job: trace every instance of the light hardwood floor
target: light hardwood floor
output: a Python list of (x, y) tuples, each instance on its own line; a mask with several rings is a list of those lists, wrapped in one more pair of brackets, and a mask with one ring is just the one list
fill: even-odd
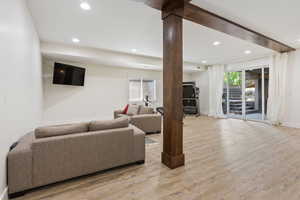
[(160, 163), (161, 146), (161, 135), (152, 135), (151, 138), (160, 143), (147, 145), (146, 161), (145, 165), (135, 165), (110, 171), (104, 173), (69, 181), (32, 192), (18, 200), (121, 200), (239, 200), (253, 199), (258, 200), (300, 200), (300, 129), (278, 128), (261, 123), (252, 122), (230, 119), (217, 120), (206, 117), (186, 118), (184, 126), (184, 150), (186, 158), (186, 166), (171, 171)]

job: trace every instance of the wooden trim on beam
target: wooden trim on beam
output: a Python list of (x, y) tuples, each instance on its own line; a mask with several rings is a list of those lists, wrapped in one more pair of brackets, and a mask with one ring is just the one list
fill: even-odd
[(146, 0), (145, 3), (146, 4), (151, 7), (159, 10), (164, 10), (167, 5), (176, 4), (183, 2), (189, 2), (192, 0)]

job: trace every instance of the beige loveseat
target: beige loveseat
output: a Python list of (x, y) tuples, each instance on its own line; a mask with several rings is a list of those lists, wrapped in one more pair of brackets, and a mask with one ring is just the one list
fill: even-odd
[(132, 163), (144, 163), (145, 157), (145, 136), (144, 132), (132, 125), (129, 125), (128, 118), (120, 118), (116, 120), (106, 121), (97, 121), (86, 123), (81, 123), (37, 128), (34, 133), (27, 134), (19, 140), (18, 145), (8, 153), (7, 165), (8, 173), (8, 187), (10, 196), (19, 195), (29, 189), (38, 187), (72, 178), (97, 172), (103, 170)]
[(114, 118), (117, 119), (117, 118), (127, 116), (129, 119), (131, 124), (137, 127), (143, 131), (147, 134), (152, 133), (160, 133), (162, 128), (162, 119), (161, 115), (156, 113), (153, 108), (141, 106), (142, 105), (130, 105), (128, 109), (127, 114), (123, 114), (123, 110), (118, 110), (114, 111)]

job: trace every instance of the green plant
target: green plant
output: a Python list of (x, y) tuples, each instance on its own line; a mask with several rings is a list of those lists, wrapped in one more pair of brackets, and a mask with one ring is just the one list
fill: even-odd
[(224, 80), (227, 85), (227, 83), (231, 86), (240, 86), (242, 82), (241, 77), (241, 72), (227, 72), (226, 74), (225, 72)]

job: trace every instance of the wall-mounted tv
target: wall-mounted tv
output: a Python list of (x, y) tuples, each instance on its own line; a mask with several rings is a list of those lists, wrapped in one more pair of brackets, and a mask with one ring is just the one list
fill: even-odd
[(53, 84), (69, 85), (78, 86), (84, 86), (85, 74), (86, 69), (78, 67), (64, 64), (60, 63), (55, 63), (54, 65)]

